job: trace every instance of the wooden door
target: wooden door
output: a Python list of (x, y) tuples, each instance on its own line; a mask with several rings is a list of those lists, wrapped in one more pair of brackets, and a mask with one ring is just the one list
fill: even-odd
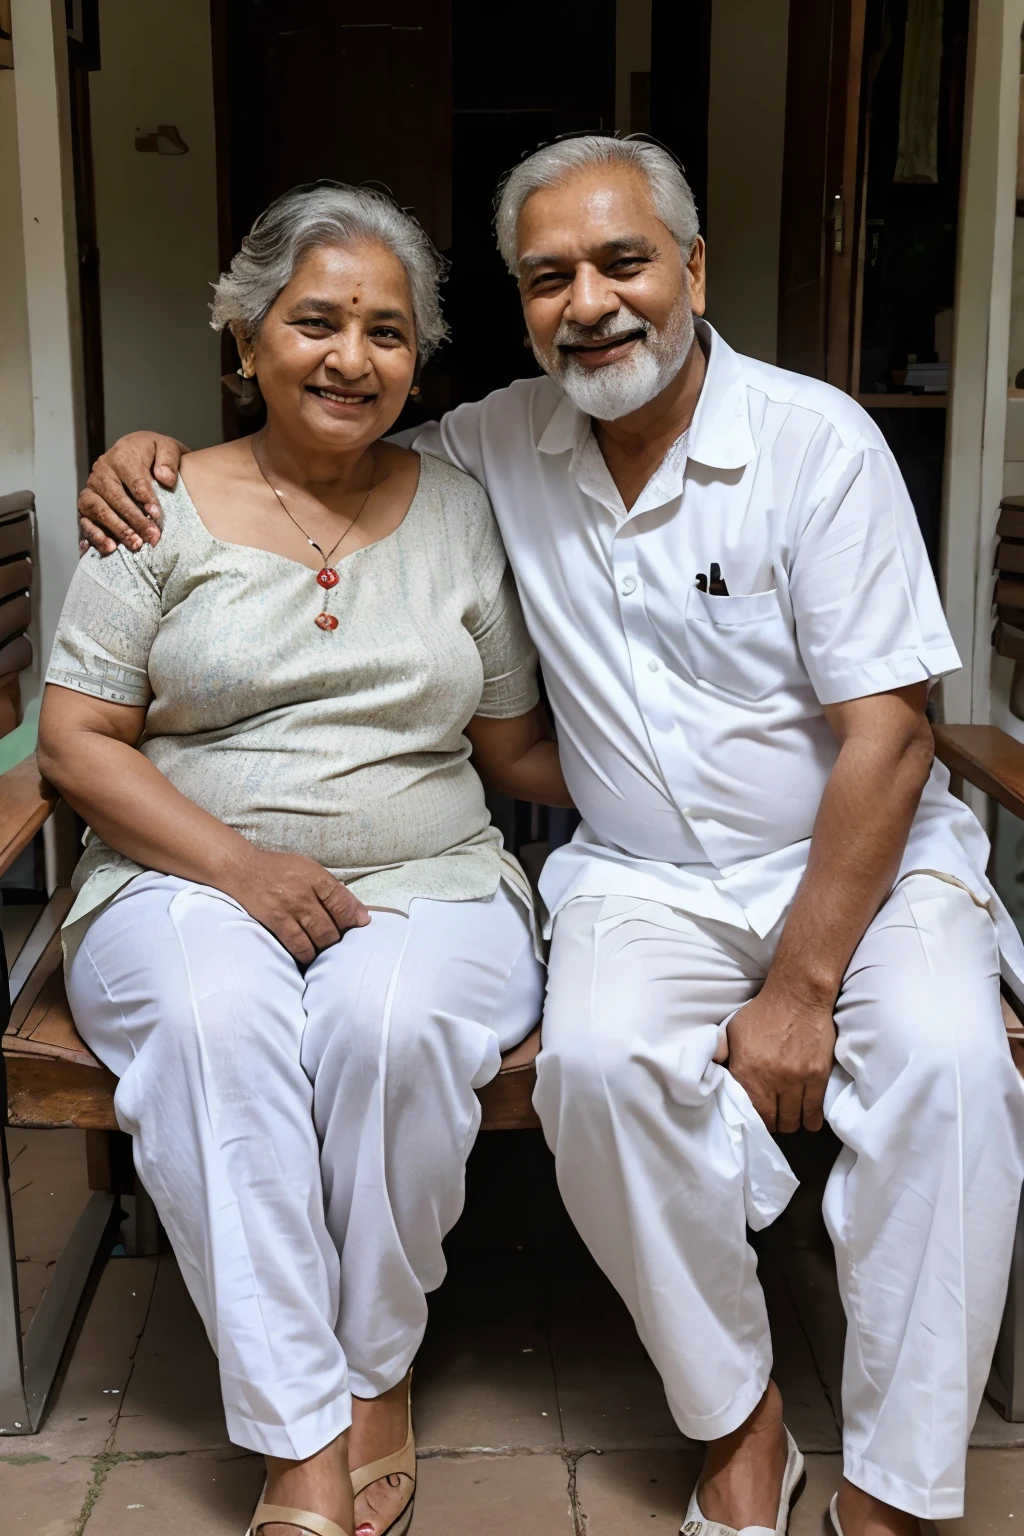
[(855, 391), (855, 370), (862, 145), (860, 98), (867, 0), (791, 0), (790, 12), (780, 248), (778, 364), (826, 380), (842, 389)]
[[(225, 269), (257, 215), (284, 190), (320, 179), (380, 185), (414, 213), (440, 250), (451, 245), (452, 134), (450, 0), (212, 0), (212, 18), (217, 144), (220, 261)], [(225, 394), (222, 419), (226, 438), (254, 429), (261, 417), (239, 417), (232, 399)], [(221, 366), (226, 377), (238, 366), (232, 341), (224, 338)]]
[(451, 92), (450, 5), (447, 0), (214, 0), (215, 63), (218, 75), (218, 150), (221, 166), (223, 258), (234, 252), (258, 212), (289, 187), (323, 178), (358, 184), (369, 181), (383, 184), (402, 206), (410, 207), (440, 249), (451, 244)]

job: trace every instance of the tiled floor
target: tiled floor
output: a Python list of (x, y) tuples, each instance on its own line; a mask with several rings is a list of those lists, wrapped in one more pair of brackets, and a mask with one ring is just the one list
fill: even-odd
[[(524, 1134), (483, 1137), (471, 1165), (466, 1215), (449, 1242), (450, 1275), (433, 1302), (430, 1327), (417, 1367), (415, 1400), (420, 1462), (415, 1536), (448, 1536), (456, 1528), (480, 1536), (628, 1536), (677, 1530), (700, 1453), (675, 1433), (658, 1381), (622, 1308), (575, 1238), (553, 1191), (550, 1160), (538, 1136)], [(215, 1362), (171, 1256), (113, 1259), (107, 1266), (75, 1349), (56, 1405), (38, 1436), (8, 1441), (0, 1458), (0, 1529), (4, 1536), (242, 1536), (262, 1480), (258, 1459), (228, 1444), (219, 1402)], [(761, 1255), (789, 1421), (808, 1455), (808, 1485), (790, 1526), (795, 1536), (823, 1536), (822, 1515), (840, 1469), (835, 1419), (843, 1323), (827, 1257), (793, 1242), (814, 1227), (797, 1209), (790, 1232), (777, 1234)], [(83, 1139), (75, 1133), (11, 1133), (12, 1179), (26, 1322), (86, 1194)], [(1024, 1523), (1024, 1426), (1008, 1426), (988, 1407), (979, 1421), (970, 1458), (968, 1516), (951, 1527), (951, 1536), (1009, 1536)]]

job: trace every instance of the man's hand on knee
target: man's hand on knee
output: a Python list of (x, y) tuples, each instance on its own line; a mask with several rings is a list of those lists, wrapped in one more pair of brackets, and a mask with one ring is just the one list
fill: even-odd
[(799, 1001), (766, 985), (759, 995), (738, 1011), (728, 1026), (729, 1070), (742, 1085), (770, 1131), (793, 1132), (802, 1124), (812, 1132), (823, 1128), (823, 1098), (833, 1063), (836, 1035), (832, 1007), (819, 1002)]

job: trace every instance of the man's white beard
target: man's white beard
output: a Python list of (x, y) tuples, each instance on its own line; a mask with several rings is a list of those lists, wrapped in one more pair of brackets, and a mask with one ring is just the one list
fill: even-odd
[[(664, 328), (658, 330), (624, 304), (617, 315), (590, 328), (563, 321), (556, 334), (549, 356), (534, 348), (539, 365), (561, 385), (567, 395), (582, 412), (601, 420), (616, 420), (641, 408), (665, 389), (684, 364), (694, 340), (694, 321), (688, 296), (683, 293)], [(624, 359), (594, 369), (579, 363), (575, 355), (558, 350), (563, 345), (610, 338), (640, 328), (646, 332), (646, 340), (637, 343)]]

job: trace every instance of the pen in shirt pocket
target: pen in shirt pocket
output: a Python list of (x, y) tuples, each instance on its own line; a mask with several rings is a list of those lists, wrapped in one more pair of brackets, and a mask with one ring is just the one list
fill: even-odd
[(720, 564), (712, 562), (708, 574), (697, 572), (695, 579), (697, 589), (710, 595), (721, 596), (729, 596), (728, 588), (722, 576)]

